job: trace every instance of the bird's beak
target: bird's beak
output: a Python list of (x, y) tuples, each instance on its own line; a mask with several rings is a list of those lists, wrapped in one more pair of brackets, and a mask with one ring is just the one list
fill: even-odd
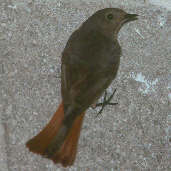
[(124, 17), (123, 22), (126, 23), (132, 21), (139, 19), (137, 17), (139, 16), (136, 14), (126, 14)]

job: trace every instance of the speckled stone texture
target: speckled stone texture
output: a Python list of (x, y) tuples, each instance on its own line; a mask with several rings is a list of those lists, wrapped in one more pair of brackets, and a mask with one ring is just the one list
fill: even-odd
[[(102, 171), (106, 170), (117, 171), (171, 171), (171, 0), (113, 0), (109, 1), (101, 0), (96, 1), (76, 0), (60, 0), (0, 0), (0, 171), (43, 171), (72, 170), (76, 171), (81, 170), (92, 171), (97, 170)], [(139, 20), (125, 25), (121, 30), (119, 36), (119, 41), (123, 50), (119, 72), (117, 78), (108, 90), (109, 94), (117, 87), (117, 91), (113, 101), (119, 104), (115, 106), (107, 106), (101, 115), (96, 117), (98, 110), (88, 109), (81, 133), (76, 161), (73, 167), (64, 169), (59, 165), (55, 165), (50, 161), (39, 156), (29, 152), (25, 147), (25, 142), (39, 132), (51, 118), (61, 100), (60, 89), (60, 71), (61, 53), (69, 37), (74, 30), (94, 12), (105, 7), (116, 7), (121, 8), (130, 13), (136, 13), (140, 15)]]

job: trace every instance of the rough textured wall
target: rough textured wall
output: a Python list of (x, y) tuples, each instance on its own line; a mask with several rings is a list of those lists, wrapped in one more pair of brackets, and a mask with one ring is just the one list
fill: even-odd
[(121, 59), (121, 64), (117, 78), (112, 84), (108, 91), (110, 92), (117, 88), (117, 91), (113, 101), (118, 102), (117, 106), (107, 106), (101, 115), (96, 117), (97, 111), (92, 109), (88, 110), (85, 118), (79, 143), (77, 158), (75, 164), (70, 170), (106, 170), (129, 171), (171, 171), (171, 0), (113, 0), (109, 1), (101, 0), (96, 1), (76, 0), (71, 1), (47, 0), (0, 0), (0, 170), (5, 171), (51, 171), (62, 170), (61, 165), (55, 165), (50, 161), (28, 152), (24, 145), (26, 141), (41, 130), (52, 116), (61, 100), (60, 91), (60, 63), (61, 53), (71, 33), (85, 20), (97, 10), (107, 7), (116, 7), (121, 8), (131, 13), (136, 13), (140, 15), (139, 20), (126, 25), (122, 29), (119, 35), (119, 39), (123, 52)]

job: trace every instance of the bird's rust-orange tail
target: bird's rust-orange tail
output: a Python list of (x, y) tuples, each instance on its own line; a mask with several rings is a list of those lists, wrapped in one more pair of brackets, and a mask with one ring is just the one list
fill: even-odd
[[(59, 129), (62, 127), (64, 118), (64, 114), (63, 103), (61, 103), (57, 110), (50, 121), (42, 131), (37, 135), (28, 141), (26, 144), (30, 151), (41, 155), (47, 157), (52, 160), (56, 163), (61, 163), (64, 167), (71, 166), (74, 162), (76, 156), (78, 141), (82, 124), (82, 123), (85, 113), (81, 113), (83, 114), (77, 116), (77, 117), (73, 123), (67, 135), (59, 149), (53, 151), (50, 157), (46, 155), (46, 151), (52, 144), (54, 147), (53, 140), (58, 134)], [(58, 144), (54, 144), (57, 145), (58, 147)]]

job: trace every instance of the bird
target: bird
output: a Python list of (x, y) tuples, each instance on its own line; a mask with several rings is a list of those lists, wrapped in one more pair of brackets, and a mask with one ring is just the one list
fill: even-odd
[(38, 134), (31, 139), (27, 141), (26, 146), (31, 152), (38, 154), (53, 161), (55, 164), (58, 163), (65, 167), (69, 167), (73, 165), (76, 157), (78, 143), (81, 129), (86, 110), (98, 100), (116, 77), (120, 62), (120, 59), (122, 51), (118, 41), (118, 34), (121, 28), (124, 24), (138, 19), (138, 14), (130, 14), (119, 8), (105, 8), (97, 11), (84, 22), (82, 23), (80, 27), (71, 34), (62, 53), (61, 64), (61, 87), (62, 101), (49, 122)]

